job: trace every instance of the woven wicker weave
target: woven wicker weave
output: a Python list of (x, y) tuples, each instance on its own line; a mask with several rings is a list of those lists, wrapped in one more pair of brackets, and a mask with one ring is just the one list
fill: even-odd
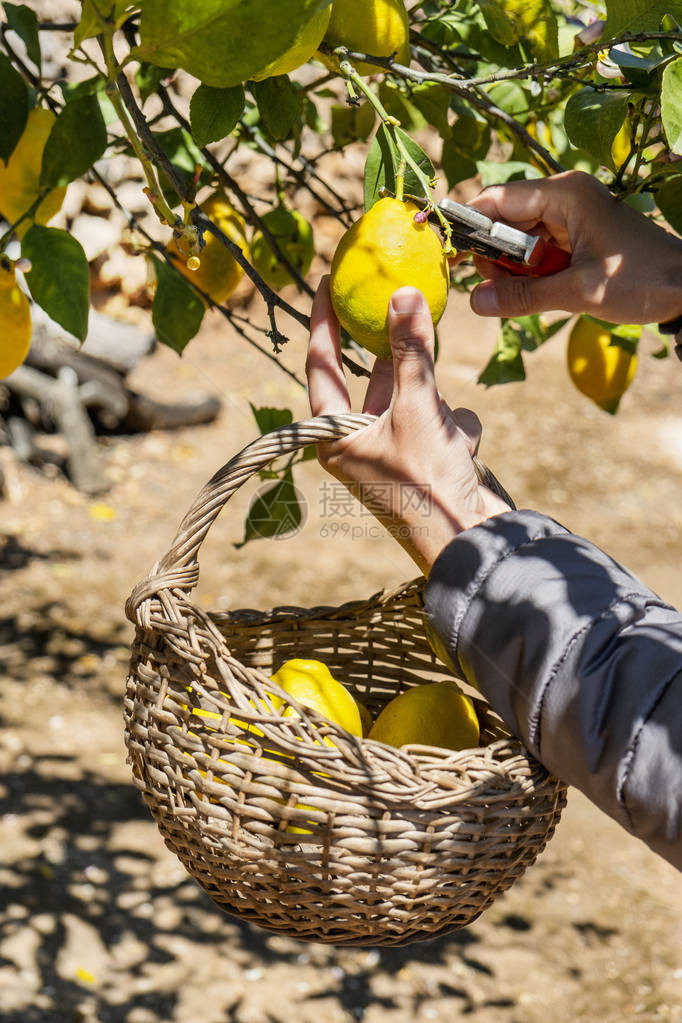
[[(214, 519), (238, 487), (275, 458), (309, 444), (341, 437), (372, 422), (370, 416), (342, 415), (314, 419), (284, 427), (252, 443), (211, 479), (182, 523), (171, 549), (132, 594), (125, 610), (137, 627), (125, 701), (126, 740), (134, 777), (165, 840), (205, 891), (226, 911), (292, 937), (342, 944), (396, 945), (431, 938), (470, 923), (532, 863), (551, 837), (565, 802), (565, 787), (532, 757), (482, 701), (476, 701), (482, 728), (480, 749), (456, 752), (424, 747), (395, 748), (356, 738), (279, 691), (268, 677), (290, 657), (319, 658), (373, 713), (406, 687), (453, 676), (434, 656), (426, 637), (421, 578), (394, 591), (335, 608), (279, 608), (269, 613), (247, 610), (208, 615), (189, 599), (198, 579), (197, 553)], [(267, 694), (274, 692), (288, 702), (276, 713)], [(299, 718), (280, 717), (287, 704), (298, 710)]]

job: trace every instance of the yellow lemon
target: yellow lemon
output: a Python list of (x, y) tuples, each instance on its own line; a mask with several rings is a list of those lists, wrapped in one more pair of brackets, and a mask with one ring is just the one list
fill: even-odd
[(611, 153), (614, 164), (616, 168), (620, 168), (628, 159), (631, 153), (631, 134), (628, 119), (624, 123), (614, 139), (611, 148)]
[[(399, 63), (407, 65), (410, 60), (408, 15), (402, 0), (337, 0), (333, 5), (331, 18), (324, 41), (331, 47), (344, 46), (351, 50), (379, 57), (394, 56)], [(358, 61), (354, 65), (359, 74), (370, 74), (380, 72), (382, 68)]]
[(32, 333), (30, 306), (28, 298), (16, 283), (14, 265), (4, 254), (0, 259), (0, 379), (7, 377), (24, 361), (29, 349)]
[(252, 75), (253, 81), (260, 81), (266, 78), (289, 73), (307, 62), (312, 57), (324, 36), (329, 24), (332, 8), (330, 4), (314, 16), (302, 29), (293, 45), (282, 55), (257, 74)]
[[(245, 272), (227, 248), (210, 231), (204, 231), (205, 246), (198, 255), (199, 265), (197, 269), (191, 269), (186, 265), (190, 259), (195, 266), (195, 260), (190, 253), (189, 245), (185, 239), (178, 241), (171, 239), (166, 250), (175, 257), (173, 261), (177, 268), (211, 298), (217, 304), (223, 303), (235, 290)], [(201, 209), (216, 225), (226, 235), (241, 248), (246, 258), (249, 257), (245, 223), (242, 217), (230, 204), (224, 192), (217, 191), (201, 204)]]
[(612, 335), (608, 328), (601, 325), (588, 317), (581, 317), (572, 329), (568, 342), (567, 357), (569, 373), (576, 388), (607, 412), (615, 414), (622, 396), (631, 384), (637, 370), (637, 356), (612, 343)]
[[(281, 666), (272, 678), (282, 689), (302, 704), (315, 710), (330, 720), (340, 725), (353, 735), (362, 736), (363, 732), (360, 711), (354, 699), (341, 683), (334, 679), (326, 665), (320, 661), (308, 659), (292, 659)], [(307, 835), (312, 834), (311, 830), (290, 824), (286, 828), (287, 833)], [(290, 706), (284, 713), (283, 717), (298, 717), (297, 712)], [(296, 804), (297, 810), (314, 810), (318, 808), (307, 804)], [(322, 740), (327, 745), (334, 745), (328, 736)]]
[[(279, 206), (269, 212), (261, 219), (277, 242), (281, 252), (298, 271), (301, 277), (305, 277), (310, 267), (314, 253), (314, 244), (312, 227), (302, 214), (295, 210), (290, 210), (283, 206)], [(263, 233), (259, 230), (254, 235), (251, 241), (252, 265), (269, 285), (275, 290), (279, 290), (286, 285), (294, 282), (294, 278), (279, 260), (270, 246)]]
[(462, 693), (458, 685), (451, 680), (414, 687), (394, 698), (383, 710), (372, 727), (368, 737), (395, 747), (411, 744), (427, 745), (455, 750), (475, 748), (479, 741), (479, 725), (474, 706), (470, 698)]
[(449, 281), (447, 262), (440, 240), (428, 223), (415, 223), (416, 205), (392, 198), (383, 198), (346, 231), (339, 242), (332, 261), (330, 286), (333, 307), (340, 322), (356, 341), (378, 357), (386, 359), (391, 357), (388, 326), (388, 305), (392, 294), (402, 286), (414, 286), (422, 291), (430, 308), (434, 324), (439, 321), (446, 307)]
[[(357, 704), (351, 695), (340, 682), (333, 678), (327, 666), (320, 661), (304, 659), (292, 659), (284, 664), (271, 678), (277, 685), (303, 705), (317, 711), (322, 715), (342, 727), (353, 735), (362, 736), (362, 724)], [(283, 717), (298, 717), (297, 713), (292, 707), (288, 707)], [(331, 741), (327, 737), (326, 742), (331, 745)]]
[[(10, 224), (16, 222), (32, 205), (40, 194), (40, 177), (43, 150), (56, 116), (47, 108), (35, 107), (29, 113), (24, 131), (6, 165), (0, 159), (0, 212)], [(21, 239), (34, 221), (44, 226), (60, 209), (66, 192), (66, 187), (51, 189), (37, 208), (32, 219), (25, 219), (18, 227), (16, 233)]]

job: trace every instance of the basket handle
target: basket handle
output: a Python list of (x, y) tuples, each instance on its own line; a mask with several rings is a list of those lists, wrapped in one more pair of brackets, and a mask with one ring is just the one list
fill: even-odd
[[(189, 593), (196, 586), (199, 576), (197, 557), (200, 548), (213, 523), (228, 500), (252, 476), (277, 458), (307, 446), (339, 439), (372, 424), (378, 417), (364, 414), (349, 413), (319, 416), (281, 427), (253, 441), (214, 474), (198, 495), (179, 527), (168, 552), (154, 567), (146, 579), (139, 583), (129, 598), (126, 607), (127, 616), (134, 622), (139, 622), (138, 609), (142, 603), (162, 590), (183, 590)], [(489, 469), (474, 457), (475, 470), (480, 481), (504, 500), (514, 509), (514, 503)]]

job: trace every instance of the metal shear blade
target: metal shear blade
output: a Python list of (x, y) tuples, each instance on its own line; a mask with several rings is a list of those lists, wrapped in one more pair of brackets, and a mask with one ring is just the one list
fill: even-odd
[[(492, 260), (505, 256), (520, 264), (532, 264), (535, 251), (540, 239), (513, 228), (501, 222), (492, 220), (474, 208), (447, 198), (438, 203), (438, 208), (442, 214), (452, 225), (452, 242), (457, 249), (468, 250)], [(427, 201), (422, 197), (407, 194), (403, 197), (424, 210), (427, 206)], [(429, 216), (433, 222), (438, 223), (438, 216), (433, 211)]]

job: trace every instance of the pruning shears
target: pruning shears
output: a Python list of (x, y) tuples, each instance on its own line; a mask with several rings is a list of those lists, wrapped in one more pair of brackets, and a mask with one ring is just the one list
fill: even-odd
[[(528, 234), (499, 221), (492, 220), (474, 208), (447, 198), (438, 203), (438, 209), (452, 226), (452, 243), (459, 251), (470, 251), (500, 265), (512, 274), (537, 277), (553, 275), (569, 267), (571, 259), (571, 254), (538, 236)], [(429, 202), (423, 197), (405, 194), (404, 199), (413, 203), (423, 210), (428, 208)], [(431, 206), (429, 218), (432, 222), (439, 223), (437, 215)], [(387, 189), (380, 189), (381, 194), (392, 195)]]

